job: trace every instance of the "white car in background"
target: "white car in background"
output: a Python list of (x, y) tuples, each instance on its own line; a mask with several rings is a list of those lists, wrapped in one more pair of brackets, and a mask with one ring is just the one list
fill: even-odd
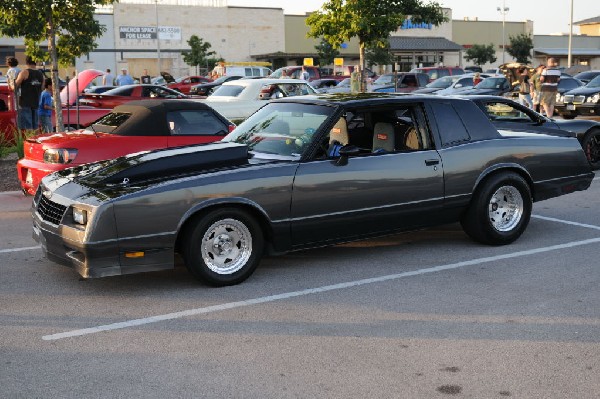
[(219, 87), (208, 97), (202, 100), (198, 100), (206, 103), (231, 121), (237, 124), (245, 119), (264, 105), (269, 99), (312, 94), (317, 94), (316, 90), (305, 81), (296, 79), (241, 79), (224, 83)]

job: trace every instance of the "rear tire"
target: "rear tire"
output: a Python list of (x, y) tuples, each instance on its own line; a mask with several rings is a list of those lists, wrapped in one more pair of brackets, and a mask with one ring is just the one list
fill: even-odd
[(186, 267), (195, 278), (209, 285), (216, 286), (234, 285), (243, 282), (252, 274), (258, 265), (263, 252), (264, 240), (261, 228), (254, 218), (244, 211), (234, 208), (225, 208), (212, 211), (192, 222), (193, 224), (187, 230), (183, 244), (182, 253)]
[(600, 129), (592, 129), (585, 135), (582, 141), (582, 146), (587, 157), (588, 161), (594, 170), (600, 169)]
[(461, 219), (461, 224), (465, 232), (475, 241), (490, 245), (503, 245), (511, 243), (521, 236), (529, 222), (532, 208), (532, 198), (530, 189), (526, 181), (517, 173), (508, 172), (493, 175), (486, 179), (475, 192), (469, 207)]

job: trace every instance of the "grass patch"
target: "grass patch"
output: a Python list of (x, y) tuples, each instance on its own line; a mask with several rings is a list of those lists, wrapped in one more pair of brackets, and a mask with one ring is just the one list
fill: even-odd
[(0, 131), (0, 158), (3, 158), (12, 153), (16, 152), (16, 146), (12, 140), (8, 138), (8, 134), (4, 131)]

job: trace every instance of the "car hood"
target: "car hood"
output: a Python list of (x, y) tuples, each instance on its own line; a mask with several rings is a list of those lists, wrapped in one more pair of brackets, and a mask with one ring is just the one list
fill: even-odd
[(501, 91), (500, 89), (477, 89), (473, 88), (471, 89), (467, 89), (459, 91), (461, 92), (457, 92), (454, 94), (467, 95), (496, 95), (502, 92)]
[(99, 76), (105, 75), (103, 71), (93, 69), (89, 69), (83, 71), (78, 74), (76, 79), (71, 79), (68, 85), (64, 87), (60, 94), (61, 102), (63, 104), (68, 104), (72, 105), (75, 104), (76, 100), (80, 95), (84, 93), (85, 88), (96, 78)]
[(107, 133), (97, 132), (93, 132), (89, 130), (76, 130), (76, 131), (57, 133), (36, 136), (27, 140), (27, 142), (39, 144), (46, 146), (46, 145), (54, 147), (58, 145), (63, 146), (73, 146), (74, 143), (84, 140), (94, 139), (95, 140), (103, 137), (107, 135)]
[(196, 145), (152, 151), (146, 151), (128, 155), (111, 160), (91, 163), (63, 170), (43, 178), (44, 188), (54, 191), (71, 181), (101, 194), (107, 199), (142, 190), (152, 185), (177, 179), (177, 178), (225, 168), (240, 167), (249, 164), (248, 147), (244, 144), (225, 142), (219, 142), (201, 145)]
[(596, 93), (600, 92), (600, 87), (586, 87), (584, 86), (565, 92), (566, 95), (592, 95)]
[(411, 93), (416, 94), (427, 94), (436, 92), (442, 90), (439, 88), (423, 88), (415, 90)]

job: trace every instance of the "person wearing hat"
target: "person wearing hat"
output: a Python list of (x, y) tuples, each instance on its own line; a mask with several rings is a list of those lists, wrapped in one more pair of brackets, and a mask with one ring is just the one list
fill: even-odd
[(134, 84), (133, 78), (127, 73), (127, 69), (126, 68), (122, 68), (122, 74), (117, 76), (115, 80), (116, 85), (119, 86)]

